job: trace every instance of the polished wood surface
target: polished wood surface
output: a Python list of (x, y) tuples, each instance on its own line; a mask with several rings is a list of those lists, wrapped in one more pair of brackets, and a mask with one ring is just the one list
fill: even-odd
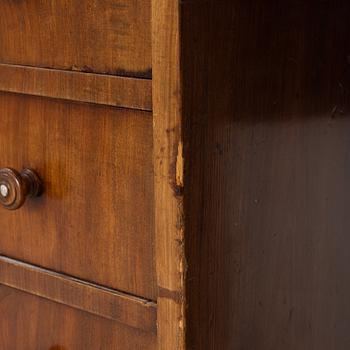
[(16, 1), (10, 0), (0, 1), (0, 62), (4, 63), (89, 72), (95, 72), (136, 77), (151, 78), (151, 4), (150, 0), (120, 0), (116, 1), (108, 0), (89, 0), (85, 1), (73, 0), (55, 0), (51, 1), (33, 0)]
[(147, 79), (141, 79), (107, 75), (66, 71), (54, 69), (47, 69), (14, 65), (0, 64), (0, 91), (27, 94), (46, 97), (84, 102), (151, 111), (152, 107), (152, 81)]
[(183, 83), (183, 118), (185, 125), (185, 199), (185, 231), (188, 268), (187, 283), (187, 349), (274, 350), (345, 350), (350, 348), (350, 278), (349, 230), (350, 126), (349, 94), (350, 70), (349, 2), (241, 1), (185, 1), (182, 13)]
[(155, 300), (157, 295), (156, 288), (153, 248), (154, 244), (152, 134), (152, 115), (145, 112), (105, 108), (101, 106), (86, 105), (23, 95), (0, 93), (1, 124), (0, 141), (1, 166), (19, 169), (26, 167), (35, 169), (44, 181), (45, 193), (40, 198), (34, 199), (15, 213), (0, 208), (1, 233), (0, 238), (1, 253), (8, 256), (99, 284)]
[(348, 350), (350, 346), (349, 217), (348, 180), (350, 176), (350, 132), (349, 111), (350, 67), (349, 4), (346, 0), (317, 2), (224, 0), (66, 1), (2, 1), (0, 8), (0, 167), (34, 168), (44, 180), (45, 194), (27, 203), (15, 213), (0, 209), (0, 349), (41, 349), (278, 350)]
[(180, 350), (185, 348), (185, 298), (184, 289), (186, 266), (183, 246), (184, 240), (183, 213), (183, 160), (182, 155), (183, 145), (181, 129), (181, 78), (180, 74), (179, 7), (178, 0), (155, 0), (152, 5), (153, 55), (153, 108), (154, 130), (154, 169), (155, 191), (155, 222), (156, 244), (156, 263), (158, 290), (158, 349)]
[(105, 318), (116, 321), (125, 325), (145, 331), (156, 333), (156, 304), (148, 300), (126, 294), (109, 289), (68, 276), (2, 256), (0, 256), (0, 283), (7, 286), (62, 304)]
[(155, 334), (139, 330), (65, 306), (0, 285), (0, 313), (1, 317), (0, 328), (0, 348), (8, 350), (89, 350), (156, 350), (156, 338)]

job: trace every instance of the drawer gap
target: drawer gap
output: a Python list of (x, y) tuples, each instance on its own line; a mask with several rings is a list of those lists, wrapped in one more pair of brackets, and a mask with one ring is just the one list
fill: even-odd
[(37, 296), (84, 311), (95, 315), (119, 322), (128, 326), (148, 332), (156, 333), (156, 318), (157, 308), (155, 302), (128, 294), (110, 289), (63, 274), (55, 272), (1, 255), (0, 258), (0, 284)]

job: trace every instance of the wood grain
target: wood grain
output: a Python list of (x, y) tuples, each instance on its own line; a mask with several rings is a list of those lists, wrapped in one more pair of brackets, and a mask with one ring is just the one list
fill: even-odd
[(61, 70), (46, 69), (31, 67), (2, 64), (0, 62), (0, 91), (28, 94), (39, 96), (100, 104), (151, 111), (152, 107), (152, 84), (151, 80), (120, 77), (107, 75), (73, 72)]
[(124, 0), (89, 0), (85, 1), (71, 0), (54, 0), (49, 2), (40, 0), (27, 0), (21, 1), (5, 0), (0, 2), (0, 62), (22, 65), (90, 72), (95, 72), (143, 78), (151, 78), (151, 5), (150, 0), (138, 0), (134, 1)]
[(158, 349), (179, 350), (185, 348), (185, 340), (184, 336), (185, 326), (184, 310), (185, 306), (184, 291), (184, 281), (186, 266), (184, 259), (184, 250), (183, 209), (182, 204), (183, 172), (181, 121), (181, 100), (179, 22), (179, 2), (174, 0), (153, 0), (152, 5), (153, 89), (154, 147), (155, 209), (156, 255), (158, 290)]
[(119, 322), (131, 327), (139, 329), (144, 331), (156, 333), (156, 307), (155, 303), (139, 298), (105, 288), (80, 280), (44, 269), (2, 256), (0, 256), (0, 283), (7, 286), (65, 305), (102, 317)]
[(102, 318), (44, 299), (4, 286), (0, 286), (0, 312), (1, 316), (0, 329), (0, 348), (15, 350), (69, 350), (73, 349), (80, 350), (94, 349), (105, 350), (156, 350), (156, 338), (155, 334), (128, 327), (116, 322)]
[[(22, 68), (33, 77), (32, 81), (13, 71), (15, 91), (81, 101), (114, 105), (116, 89), (123, 89), (123, 100), (117, 100), (125, 107), (146, 106), (152, 113), (96, 106), (1, 92), (0, 166), (32, 167), (45, 179), (46, 191), (42, 198), (30, 201), (16, 214), (0, 211), (0, 249), (3, 254), (105, 286), (103, 298), (98, 285), (79, 286), (79, 298), (68, 290), (72, 280), (58, 278), (55, 272), (36, 273), (28, 280), (10, 267), (4, 272), (7, 283), (40, 295), (34, 296), (4, 286), (0, 288), (0, 348), (33, 348), (111, 349), (210, 350), (348, 350), (350, 346), (349, 218), (350, 138), (350, 70), (349, 1), (323, 2), (212, 0), (87, 1), (82, 4), (76, 1), (6, 1), (0, 3), (0, 62), (57, 69)], [(143, 313), (126, 306), (123, 314), (115, 314), (108, 308), (110, 293), (105, 287), (126, 291), (134, 302), (137, 295), (157, 303), (157, 340)], [(151, 79), (151, 66), (153, 71), (153, 82), (123, 80), (89, 74), (101, 73)], [(150, 330), (146, 333), (106, 319), (108, 315), (136, 327)], [(141, 84), (152, 84), (153, 105), (150, 109), (150, 91), (139, 90)], [(61, 303), (62, 292), (73, 308), (47, 300), (43, 296)], [(79, 306), (104, 317), (78, 311)], [(60, 74), (58, 69), (79, 71)], [(4, 84), (13, 84), (8, 75)], [(87, 90), (75, 91), (83, 85)]]
[(155, 300), (157, 295), (154, 262), (154, 210), (152, 140), (152, 119), (150, 113), (109, 108), (16, 94), (0, 93), (1, 126), (0, 131), (0, 167), (29, 168), (36, 170), (44, 182), (45, 192), (40, 198), (32, 198), (19, 211), (11, 212), (4, 209), (0, 210), (1, 233), (0, 238), (0, 250), (4, 255), (116, 289)]
[(187, 349), (322, 350), (345, 350), (350, 348), (350, 328), (349, 231), (350, 125), (349, 93), (350, 85), (349, 51), (350, 45), (348, 13), (350, 9), (348, 1), (329, 2), (261, 1), (184, 1), (182, 8), (183, 116), (185, 137), (185, 190), (184, 195), (186, 250), (188, 263), (187, 292)]

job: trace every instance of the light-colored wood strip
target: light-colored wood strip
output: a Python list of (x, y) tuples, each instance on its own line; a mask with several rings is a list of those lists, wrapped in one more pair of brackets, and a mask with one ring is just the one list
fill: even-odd
[(0, 90), (10, 92), (27, 94), (62, 99), (129, 108), (151, 111), (152, 107), (152, 84), (151, 80), (87, 73), (76, 72), (16, 65), (0, 64)]
[(0, 255), (0, 284), (8, 286), (43, 298), (81, 310), (96, 315), (119, 322), (126, 325), (149, 332), (156, 333), (156, 304), (147, 300), (105, 288), (64, 275), (41, 268), (6, 257)]
[(152, 5), (153, 87), (154, 139), (155, 198), (156, 259), (157, 263), (158, 299), (158, 349), (177, 350), (185, 349), (185, 279), (186, 267), (184, 251), (183, 202), (183, 147), (181, 127), (181, 78), (180, 74), (179, 11), (180, 2), (176, 0), (153, 0)]

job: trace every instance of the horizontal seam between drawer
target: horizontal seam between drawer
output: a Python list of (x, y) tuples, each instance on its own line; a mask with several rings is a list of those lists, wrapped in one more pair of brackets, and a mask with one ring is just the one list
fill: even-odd
[(91, 73), (84, 73), (76, 71), (60, 70), (48, 68), (43, 68), (27, 66), (11, 65), (0, 63), (0, 74), (2, 78), (0, 81), (0, 90), (9, 92), (53, 98), (64, 100), (89, 103), (152, 112), (152, 80)]
[(30, 264), (0, 254), (0, 284), (55, 302), (68, 306), (105, 318), (125, 324), (131, 327), (154, 333), (156, 332), (156, 313), (157, 307), (156, 302), (134, 295), (105, 287), (64, 274), (60, 273)]

